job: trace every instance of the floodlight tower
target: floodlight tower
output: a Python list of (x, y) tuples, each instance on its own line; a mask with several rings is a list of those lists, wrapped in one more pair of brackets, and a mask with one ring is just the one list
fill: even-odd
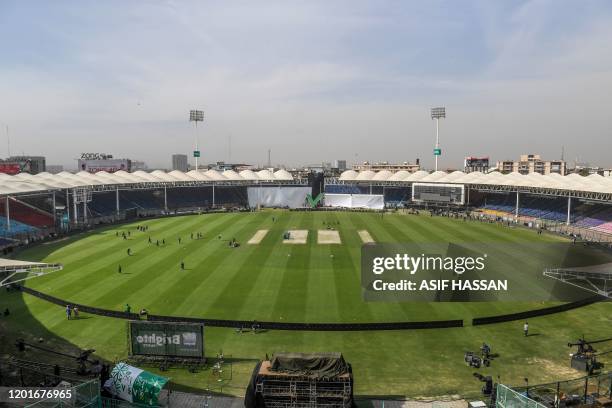
[(435, 171), (438, 171), (438, 159), (441, 154), (441, 150), (439, 144), (439, 119), (446, 117), (445, 112), (445, 107), (432, 107), (431, 110), (431, 118), (436, 121), (436, 142), (434, 150), (435, 162)]
[(200, 153), (198, 141), (197, 122), (203, 122), (204, 118), (204, 112), (200, 110), (190, 110), (190, 116), (189, 118), (190, 122), (194, 122), (196, 131), (195, 140), (195, 148), (193, 152), (193, 156), (195, 159), (195, 170), (198, 171), (198, 160), (200, 156)]

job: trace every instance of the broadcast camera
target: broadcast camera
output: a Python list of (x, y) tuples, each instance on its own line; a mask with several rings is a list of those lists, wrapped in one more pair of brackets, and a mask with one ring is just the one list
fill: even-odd
[(476, 368), (480, 368), (482, 364), (482, 359), (477, 355), (473, 352), (466, 352), (464, 356), (464, 360), (467, 364), (468, 366)]
[[(473, 352), (467, 351), (464, 356), (464, 360), (470, 367), (479, 368), (482, 366), (489, 367), (490, 365), (490, 359), (488, 358), (488, 354), (483, 353), (483, 357), (479, 356)], [(488, 351), (490, 354), (490, 349)]]

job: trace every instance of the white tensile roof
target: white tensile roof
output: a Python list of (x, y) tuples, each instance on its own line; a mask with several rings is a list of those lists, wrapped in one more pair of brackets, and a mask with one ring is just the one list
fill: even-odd
[(340, 175), (339, 180), (355, 180), (359, 173), (353, 170), (347, 170)]
[[(169, 172), (157, 170), (151, 172), (139, 171), (132, 173), (120, 171), (114, 173), (98, 172), (93, 174), (82, 171), (75, 174), (67, 172), (52, 174), (44, 172), (34, 175), (23, 173), (15, 175), (0, 174), (0, 195), (5, 195), (81, 187), (146, 183), (172, 183), (191, 182), (264, 181), (268, 182), (281, 181), (292, 181), (294, 177), (287, 171), (282, 169), (273, 173), (269, 170), (254, 171), (244, 170), (238, 173), (231, 170), (220, 172), (215, 170), (182, 172), (176, 170)], [(480, 172), (464, 173), (460, 171), (449, 173), (439, 171), (431, 173), (421, 170), (411, 174), (404, 170), (393, 173), (385, 170), (379, 172), (346, 170), (339, 178), (340, 181), (349, 182), (353, 181), (365, 183), (373, 182), (406, 183), (422, 182), (427, 183), (475, 184), (507, 186), (517, 188), (546, 188), (594, 193), (612, 194), (612, 177), (605, 177), (595, 174), (584, 177), (574, 173), (564, 177), (558, 174), (542, 175), (538, 173), (523, 175), (515, 172), (507, 174), (493, 172), (485, 174)]]
[(222, 174), (226, 179), (231, 180), (245, 180), (239, 174), (232, 170), (227, 170), (222, 173)]
[(246, 180), (259, 180), (259, 178), (257, 174), (251, 170), (244, 170), (239, 173), (242, 178)]
[(81, 171), (75, 174), (64, 171), (57, 174), (52, 174), (45, 172), (34, 175), (23, 173), (15, 175), (0, 174), (0, 195), (6, 195), (32, 192), (93, 186), (134, 184), (139, 183), (165, 183), (188, 182), (237, 181), (255, 180), (268, 182), (281, 181), (293, 181), (292, 175), (282, 168), (274, 173), (268, 170), (263, 170), (256, 173), (250, 170), (245, 170), (238, 173), (232, 170), (221, 172), (215, 170), (182, 172), (177, 170), (166, 172), (159, 170), (147, 172), (141, 170), (130, 173), (123, 171), (118, 171), (114, 173), (108, 173), (103, 171), (92, 173)]
[(402, 170), (395, 173), (388, 178), (387, 181), (402, 181), (404, 180), (412, 174), (412, 173), (409, 172), (405, 170)]
[(449, 173), (438, 171), (431, 173), (421, 170), (414, 173), (409, 173), (404, 170), (394, 173), (384, 170), (379, 172), (367, 171), (357, 172), (353, 170), (347, 170), (340, 175), (339, 180), (346, 182), (354, 181), (359, 182), (380, 181), (397, 182), (413, 182), (455, 184), (477, 184), (532, 188), (549, 188), (553, 189), (612, 194), (612, 177), (605, 177), (595, 174), (585, 177), (575, 174), (564, 176), (557, 174), (542, 175), (538, 173), (532, 173), (525, 175), (516, 172), (505, 174), (498, 172), (484, 173), (478, 172), (466, 173), (459, 171)]
[(287, 171), (283, 169), (277, 170), (274, 174), (275, 179), (280, 180), (285, 180), (290, 181), (288, 180), (293, 180), (293, 176)]

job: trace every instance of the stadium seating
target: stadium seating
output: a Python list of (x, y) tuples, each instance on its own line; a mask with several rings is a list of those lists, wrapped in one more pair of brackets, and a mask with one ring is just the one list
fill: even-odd
[(215, 188), (215, 205), (227, 205), (235, 206), (244, 207), (248, 206), (248, 195), (246, 187), (227, 187), (221, 186)]
[(101, 216), (113, 215), (116, 211), (116, 192), (98, 192), (93, 194), (92, 195), (92, 201), (87, 205), (92, 215)]
[[(536, 219), (543, 219), (561, 222), (567, 221), (567, 198), (559, 197), (548, 197), (529, 195), (521, 195), (520, 202), (519, 215), (526, 217), (532, 217)], [(574, 202), (570, 217), (572, 224), (577, 227), (586, 228), (599, 232), (612, 234), (612, 206), (603, 204), (578, 202)], [(516, 202), (516, 196), (513, 194), (488, 194), (480, 207), (489, 212), (497, 214), (514, 214)]]
[[(46, 228), (53, 227), (53, 218), (52, 214), (43, 211), (31, 205), (16, 199), (10, 199), (10, 214), (11, 222), (16, 221), (22, 224), (38, 228)], [(6, 217), (6, 209), (4, 205), (0, 205), (0, 216)]]
[(0, 238), (0, 248), (3, 248), (7, 246), (15, 244), (15, 241), (10, 239), (2, 238)]
[(0, 217), (0, 235), (6, 237), (10, 237), (18, 235), (32, 234), (38, 231), (38, 229), (29, 225), (11, 219), (10, 224), (10, 231), (8, 228), (7, 221), (5, 217)]
[(567, 221), (567, 199), (563, 198), (551, 198), (539, 196), (522, 195), (521, 198), (519, 208), (519, 214), (525, 216), (562, 222)]
[[(204, 208), (213, 206), (213, 187), (177, 187), (167, 189), (167, 206), (170, 211), (192, 208)], [(119, 204), (122, 211), (130, 209), (161, 210), (165, 209), (164, 191), (160, 189), (153, 190), (121, 190), (119, 194)], [(245, 206), (248, 201), (245, 187), (216, 186), (214, 194), (214, 201), (215, 205)], [(100, 192), (92, 194), (92, 201), (87, 205), (93, 216), (107, 216), (116, 213), (116, 191)]]
[[(567, 200), (563, 198), (535, 196), (525, 194), (520, 196), (519, 207), (519, 216), (532, 217), (538, 219), (544, 219), (562, 222), (567, 220)], [(516, 196), (513, 194), (488, 194), (482, 205), (482, 208), (510, 214), (514, 214), (516, 206)]]
[(228, 205), (235, 206), (246, 206), (248, 202), (248, 197), (246, 187), (217, 186), (214, 190), (214, 201), (213, 198), (213, 191), (212, 187), (186, 187), (167, 189), (168, 208), (174, 210), (174, 209), (189, 208), (212, 207), (213, 203), (218, 206)]
[(576, 214), (575, 219), (575, 225), (584, 228), (596, 228), (608, 222), (612, 222), (612, 207), (608, 205), (592, 204), (577, 205), (575, 210)]
[(339, 184), (341, 185), (325, 185), (325, 193), (334, 194), (361, 194), (363, 193), (360, 188), (356, 185), (345, 185)]
[(598, 232), (606, 233), (608, 234), (612, 234), (612, 222), (607, 222), (605, 223), (592, 228), (594, 230)]
[(163, 209), (164, 205), (163, 190), (129, 190), (127, 191), (120, 191), (120, 208), (125, 210), (130, 208), (149, 209)]
[(389, 207), (395, 207), (403, 205), (411, 200), (411, 188), (391, 188), (389, 187), (384, 190), (384, 197), (385, 205)]
[(490, 194), (485, 197), (481, 208), (502, 212), (508, 213), (512, 213), (515, 209), (515, 202), (516, 198), (508, 194)]

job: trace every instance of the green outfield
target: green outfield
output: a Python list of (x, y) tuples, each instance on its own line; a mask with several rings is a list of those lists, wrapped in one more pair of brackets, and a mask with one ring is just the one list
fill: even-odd
[[(63, 271), (26, 281), (28, 286), (65, 300), (120, 311), (129, 303), (134, 311), (144, 308), (155, 314), (243, 320), (306, 322), (379, 322), (465, 319), (467, 326), (472, 317), (513, 312), (547, 306), (542, 303), (493, 302), (483, 303), (363, 303), (360, 284), (360, 249), (364, 239), (393, 243), (428, 242), (559, 242), (563, 239), (525, 229), (421, 215), (330, 212), (265, 211), (250, 213), (206, 214), (155, 219), (99, 229), (58, 242), (37, 246), (19, 254), (20, 259), (64, 263)], [(477, 392), (481, 386), (463, 362), (463, 352), (476, 349), (486, 340), (500, 356), (490, 368), (480, 370), (481, 374), (500, 375), (508, 383), (520, 383), (525, 376), (536, 382), (581, 375), (569, 368), (567, 342), (584, 334), (588, 337), (612, 337), (611, 304), (602, 303), (569, 312), (531, 320), (534, 337), (522, 337), (522, 322), (452, 329), (344, 333), (270, 331), (258, 334), (236, 333), (233, 329), (206, 329), (206, 355), (213, 356), (220, 350), (233, 358), (232, 377), (219, 383), (206, 373), (191, 374), (177, 369), (169, 374), (178, 385), (203, 389), (210, 387), (234, 394), (242, 394), (255, 360), (277, 351), (342, 351), (354, 367), (358, 395), (436, 396)], [(5, 295), (14, 310), (32, 317), (14, 323), (19, 331), (40, 331), (84, 348), (95, 348), (100, 356), (112, 361), (127, 356), (126, 322), (92, 315), (77, 321), (66, 321), (63, 309), (27, 295)], [(283, 243), (284, 231), (308, 231), (304, 243)], [(341, 243), (318, 243), (319, 238), (334, 242), (334, 234), (318, 237), (319, 230), (327, 231), (327, 224), (336, 229)], [(527, 262), (538, 254), (516, 253), (516, 263)], [(241, 244), (237, 249), (227, 245), (234, 239)], [(137, 231), (136, 225), (147, 225), (148, 232)], [(122, 232), (131, 233), (123, 240)]]

